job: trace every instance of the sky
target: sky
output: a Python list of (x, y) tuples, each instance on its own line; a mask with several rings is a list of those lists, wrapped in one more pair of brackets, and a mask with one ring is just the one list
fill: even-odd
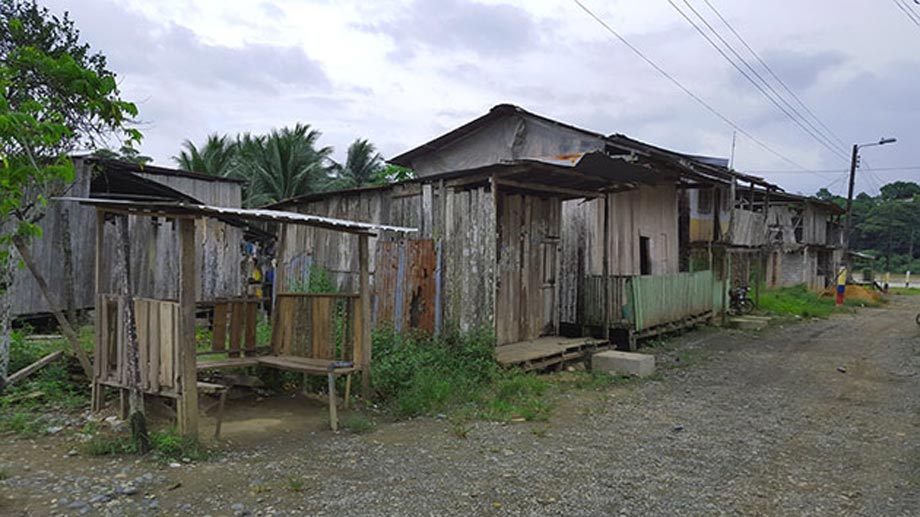
[[(403, 1), (309, 0), (38, 0), (54, 12), (69, 11), (86, 43), (106, 55), (125, 99), (138, 104), (143, 152), (168, 167), (186, 139), (202, 144), (208, 134), (260, 133), (301, 122), (322, 131), (321, 144), (334, 147), (340, 160), (354, 138), (369, 138), (386, 158), (394, 156), (484, 114), (495, 104), (512, 103), (537, 113), (598, 132), (621, 133), (652, 144), (687, 153), (730, 157), (734, 128), (704, 108), (615, 39), (572, 0), (407, 0)], [(708, 0), (833, 135), (827, 150), (752, 86), (665, 0), (582, 0), (594, 13), (705, 102), (776, 153), (769, 152), (738, 132), (734, 157), (735, 169), (760, 175), (792, 192), (811, 194), (824, 187), (844, 194), (851, 145), (893, 136), (898, 144), (863, 149), (856, 191), (876, 194), (880, 185), (897, 180), (920, 181), (920, 29), (891, 1), (824, 0), (794, 1)], [(703, 0), (673, 0), (690, 16), (688, 2), (755, 67), (759, 66)], [(805, 112), (763, 69), (755, 68), (801, 112)], [(879, 170), (916, 165), (909, 171)]]

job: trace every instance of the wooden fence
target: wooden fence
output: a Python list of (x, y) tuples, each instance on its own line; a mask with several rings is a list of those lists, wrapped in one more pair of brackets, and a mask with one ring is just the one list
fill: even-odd
[(265, 300), (258, 298), (234, 298), (230, 299), (221, 299), (214, 302), (212, 328), (212, 346), (210, 351), (199, 352), (199, 355), (227, 352), (229, 357), (240, 357), (242, 353), (247, 356), (254, 356), (259, 350), (257, 339), (257, 330), (259, 306)]
[[(177, 302), (135, 298), (134, 305), (139, 357), (140, 388), (146, 393), (177, 398), (182, 389), (179, 379), (179, 306)], [(98, 296), (97, 307), (101, 307), (101, 327), (98, 331), (95, 353), (95, 376), (97, 382), (114, 387), (125, 387), (130, 386), (127, 365), (127, 329), (124, 324), (125, 297), (107, 294)]]
[(278, 293), (272, 329), (272, 354), (279, 356), (291, 356), (326, 360), (351, 361), (358, 365), (362, 364), (361, 329), (362, 322), (360, 298), (358, 294)]

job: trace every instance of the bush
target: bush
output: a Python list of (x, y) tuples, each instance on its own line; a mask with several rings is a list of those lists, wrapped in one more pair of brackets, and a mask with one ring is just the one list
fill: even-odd
[(490, 331), (481, 329), (464, 333), (454, 330), (437, 337), (421, 333), (401, 334), (389, 329), (377, 330), (373, 335), (374, 359), (372, 370), (373, 385), (376, 395), (398, 415), (407, 417), (456, 411), (483, 418), (502, 420), (520, 417), (530, 420), (544, 418), (550, 408), (541, 398), (548, 386), (547, 381), (535, 375), (501, 369), (494, 358), (495, 337)]

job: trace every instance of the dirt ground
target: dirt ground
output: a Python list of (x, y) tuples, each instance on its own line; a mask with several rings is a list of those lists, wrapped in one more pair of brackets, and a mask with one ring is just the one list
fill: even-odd
[(661, 374), (647, 381), (611, 386), (598, 392), (571, 390), (555, 395), (556, 409), (549, 421), (506, 424), (478, 422), (463, 428), (437, 417), (381, 424), (369, 434), (333, 433), (324, 429), (324, 409), (320, 403), (287, 397), (230, 403), (221, 451), (206, 461), (165, 465), (129, 457), (89, 457), (74, 453), (75, 436), (7, 440), (0, 445), (0, 468), (6, 477), (0, 484), (0, 515), (521, 515), (920, 515), (920, 330), (914, 321), (920, 301), (896, 296), (889, 305), (823, 320), (773, 326), (756, 334), (706, 328), (677, 338), (665, 346), (645, 350), (656, 354)]

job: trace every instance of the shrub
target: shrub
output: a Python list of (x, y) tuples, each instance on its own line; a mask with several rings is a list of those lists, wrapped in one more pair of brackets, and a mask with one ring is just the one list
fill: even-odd
[(544, 378), (518, 371), (501, 369), (494, 358), (495, 337), (490, 331), (480, 329), (464, 333), (454, 330), (437, 337), (421, 333), (400, 334), (390, 330), (380, 330), (374, 333), (374, 359), (372, 378), (377, 396), (399, 416), (430, 415), (455, 411), (477, 417), (495, 420), (508, 420), (514, 418), (533, 420), (545, 418), (551, 406), (542, 398), (549, 384)]

